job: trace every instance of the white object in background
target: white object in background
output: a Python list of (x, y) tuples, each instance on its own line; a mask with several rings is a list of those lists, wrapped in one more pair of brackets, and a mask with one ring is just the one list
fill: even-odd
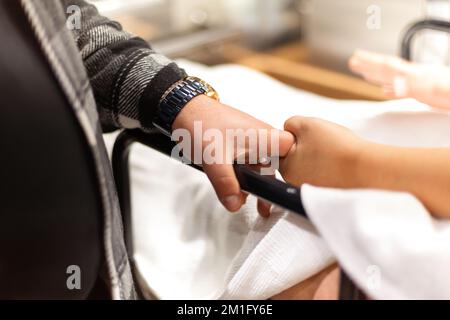
[(281, 38), (287, 34), (299, 33), (301, 27), (299, 11), (295, 9), (297, 0), (228, 0), (224, 2), (228, 10), (232, 26), (240, 29), (246, 34), (250, 36), (252, 42), (254, 41), (261, 42), (261, 44), (266, 45), (272, 41)]
[(175, 32), (185, 32), (200, 27), (209, 27), (226, 25), (229, 20), (229, 15), (227, 8), (222, 0), (170, 0), (169, 5), (171, 24)]
[(166, 0), (129, 0), (125, 1), (121, 0), (88, 0), (88, 2), (94, 4), (101, 13), (105, 15), (110, 15), (114, 16), (124, 12), (125, 11), (130, 11), (146, 9), (150, 8), (153, 5), (160, 5)]
[[(426, 31), (416, 36), (417, 40), (415, 41), (413, 53), (413, 59), (416, 61), (429, 64), (449, 64), (449, 35), (448, 33), (433, 31)], [(424, 0), (423, 10), (428, 19), (439, 19), (447, 21), (450, 19), (450, 2), (447, 0)]]
[[(338, 0), (301, 0), (308, 3), (308, 12), (303, 18), (304, 33), (306, 42), (311, 50), (311, 56), (313, 61), (325, 66), (348, 73), (347, 61), (355, 49), (364, 49), (387, 54), (398, 55), (402, 36), (407, 25), (425, 16), (422, 5), (424, 0)], [(372, 21), (379, 14), (379, 29), (370, 27), (378, 25)], [(380, 8), (374, 11), (373, 8)]]

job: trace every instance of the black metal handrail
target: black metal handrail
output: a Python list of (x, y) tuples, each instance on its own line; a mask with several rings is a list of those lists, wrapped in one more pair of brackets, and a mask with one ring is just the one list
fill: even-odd
[[(131, 257), (134, 252), (133, 239), (130, 187), (129, 158), (131, 146), (135, 143), (139, 143), (158, 151), (170, 157), (176, 144), (166, 136), (158, 132), (144, 132), (140, 130), (124, 130), (117, 138), (113, 148), (112, 159), (112, 165), (123, 221), (127, 249)], [(243, 165), (235, 165), (234, 169), (242, 190), (269, 201), (300, 215), (306, 217), (306, 212), (301, 201), (300, 189), (291, 185), (272, 178), (267, 176), (262, 176)], [(195, 164), (187, 164), (198, 170), (203, 171), (202, 167)]]

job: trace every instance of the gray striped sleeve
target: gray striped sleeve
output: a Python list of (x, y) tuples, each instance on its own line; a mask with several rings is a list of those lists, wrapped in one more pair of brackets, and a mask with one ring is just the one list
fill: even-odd
[(153, 51), (145, 41), (123, 30), (121, 25), (100, 15), (95, 7), (82, 0), (62, 0), (65, 9), (74, 4), (81, 9), (81, 29), (73, 29), (73, 35), (79, 49), (93, 89), (101, 122), (105, 131), (109, 131), (119, 128), (147, 128), (152, 126), (151, 122), (161, 96), (172, 84), (186, 76), (185, 72), (174, 63), (165, 57)]

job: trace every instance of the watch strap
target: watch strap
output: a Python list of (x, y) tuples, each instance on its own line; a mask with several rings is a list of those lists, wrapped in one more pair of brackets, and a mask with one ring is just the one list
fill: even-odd
[(167, 135), (171, 136), (173, 122), (185, 105), (198, 95), (204, 94), (217, 99), (217, 95), (214, 89), (204, 81), (194, 77), (188, 77), (176, 83), (165, 93), (160, 101), (157, 114), (153, 121), (153, 125)]

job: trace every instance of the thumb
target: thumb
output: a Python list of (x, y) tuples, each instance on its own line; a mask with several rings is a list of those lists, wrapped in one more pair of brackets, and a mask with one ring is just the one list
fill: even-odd
[(286, 131), (290, 132), (296, 136), (296, 138), (299, 138), (302, 132), (302, 131), (306, 130), (306, 125), (308, 118), (299, 116), (294, 116), (289, 119), (285, 122), (284, 127)]
[(295, 139), (294, 135), (290, 132), (286, 131), (279, 131), (279, 151), (278, 156), (282, 157), (286, 156), (294, 143), (295, 143)]
[[(274, 163), (272, 161), (274, 159), (278, 159), (278, 161), (287, 155), (294, 144), (296, 140), (294, 136), (291, 132), (276, 129), (272, 129), (268, 131), (267, 138), (262, 142), (260, 139), (259, 143), (260, 143), (259, 147), (262, 147), (261, 143), (266, 145), (267, 148), (261, 149), (260, 148), (258, 156), (260, 158), (257, 160), (262, 161), (266, 157), (272, 158), (271, 162), (271, 168)], [(263, 153), (268, 152), (268, 155)], [(264, 150), (264, 152), (261, 151)]]
[(238, 211), (244, 203), (245, 198), (241, 192), (240, 186), (235, 174), (232, 164), (213, 164), (207, 165), (203, 165), (203, 169), (206, 174), (210, 180), (214, 188), (218, 198), (228, 211), (234, 212)]

